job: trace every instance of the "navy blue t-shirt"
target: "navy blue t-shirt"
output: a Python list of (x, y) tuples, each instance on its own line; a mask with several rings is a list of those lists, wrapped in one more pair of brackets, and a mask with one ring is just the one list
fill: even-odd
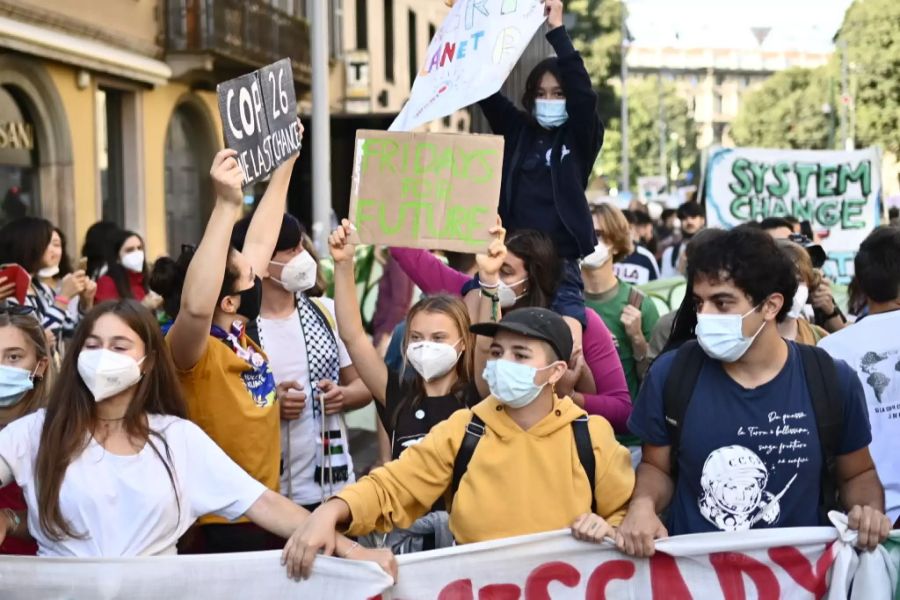
[[(820, 526), (819, 507), (822, 460), (813, 407), (806, 383), (802, 360), (794, 342), (789, 342), (789, 358), (781, 372), (769, 382), (754, 389), (745, 389), (726, 374), (720, 361), (707, 359), (702, 368), (684, 419), (675, 492), (669, 508), (667, 528), (670, 535), (719, 531), (742, 531), (750, 528)], [(628, 424), (630, 431), (650, 445), (669, 446), (670, 442), (664, 414), (663, 389), (675, 355), (674, 351), (660, 356), (650, 369), (636, 401)], [(869, 446), (871, 436), (863, 389), (854, 371), (843, 361), (835, 360), (843, 407), (843, 432), (836, 454), (847, 454)]]

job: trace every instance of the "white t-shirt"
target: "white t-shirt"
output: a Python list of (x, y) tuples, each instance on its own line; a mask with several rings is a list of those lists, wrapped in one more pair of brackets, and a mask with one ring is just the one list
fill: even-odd
[(868, 316), (854, 324), (824, 338), (818, 344), (832, 356), (843, 360), (856, 370), (865, 392), (873, 440), (869, 447), (880, 479), (885, 489), (886, 510), (891, 522), (895, 522), (900, 514), (900, 454), (897, 450), (896, 441), (900, 436), (900, 334), (900, 310)]
[[(665, 279), (682, 275), (678, 270), (678, 263), (685, 251), (687, 244), (687, 240), (684, 240), (675, 246), (670, 246), (664, 250), (659, 266), (661, 271), (661, 278)], [(676, 247), (678, 248), (678, 255), (673, 258), (673, 253)]]
[[(87, 534), (86, 538), (56, 541), (47, 536), (40, 527), (34, 469), (45, 413), (43, 408), (11, 423), (0, 432), (0, 481), (7, 483), (11, 474), (23, 490), (28, 510), (28, 528), (39, 547), (38, 555), (72, 557), (126, 557), (176, 553), (176, 541), (200, 515), (212, 513), (234, 520), (244, 514), (266, 489), (238, 466), (194, 423), (174, 416), (148, 415), (150, 429), (160, 434), (168, 444), (175, 487), (171, 483), (166, 467), (148, 442), (138, 454), (125, 456), (109, 453), (92, 437), (84, 451), (71, 462), (66, 471), (59, 494), (61, 514), (71, 525), (74, 532)], [(162, 457), (166, 458), (166, 448), (156, 435), (149, 437)], [(176, 487), (180, 504), (180, 516), (175, 494)]]
[[(308, 505), (321, 502), (342, 489), (345, 483), (336, 484), (324, 490), (315, 481), (315, 460), (319, 445), (316, 438), (312, 401), (312, 392), (306, 346), (296, 308), (289, 316), (283, 319), (259, 318), (260, 337), (276, 382), (295, 381), (300, 383), (306, 396), (306, 403), (299, 419), (281, 422), (282, 473), (280, 486), (282, 494), (299, 504)], [(336, 332), (340, 368), (349, 367), (352, 363), (345, 346)], [(317, 298), (322, 303), (334, 316), (334, 302), (328, 298)], [(347, 459), (349, 467), (349, 483), (354, 482), (352, 459), (347, 451)], [(343, 425), (343, 434), (346, 439), (346, 426)]]

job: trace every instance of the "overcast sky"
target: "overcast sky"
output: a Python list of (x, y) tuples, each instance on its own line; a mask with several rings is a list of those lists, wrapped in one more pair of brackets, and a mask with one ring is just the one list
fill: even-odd
[(833, 49), (832, 39), (843, 18), (844, 12), (853, 0), (626, 0), (629, 12), (628, 24), (636, 45), (645, 46), (669, 45), (697, 47), (710, 47), (755, 48), (758, 42), (750, 28), (757, 27), (772, 28), (762, 47), (773, 50), (791, 49), (826, 52)]

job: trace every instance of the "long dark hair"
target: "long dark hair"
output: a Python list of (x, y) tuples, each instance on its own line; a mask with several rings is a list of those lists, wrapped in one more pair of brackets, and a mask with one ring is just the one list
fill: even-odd
[(86, 270), (88, 276), (94, 279), (98, 278), (102, 269), (106, 265), (107, 249), (111, 236), (120, 229), (115, 223), (108, 221), (98, 221), (90, 226), (85, 235), (85, 239), (81, 251), (81, 256), (87, 259), (87, 265)]
[[(149, 277), (149, 287), (163, 298), (163, 308), (167, 316), (174, 321), (180, 310), (182, 293), (187, 271), (196, 250), (193, 246), (183, 245), (181, 254), (176, 260), (166, 257), (157, 258)], [(229, 255), (219, 296), (219, 300), (228, 295), (234, 294), (237, 283), (240, 277), (240, 271), (233, 266), (231, 259), (232, 253), (236, 251), (232, 247), (229, 251)]]
[(523, 261), (528, 278), (527, 292), (516, 303), (514, 308), (531, 307), (549, 308), (558, 287), (561, 278), (562, 266), (561, 262), (551, 238), (545, 233), (533, 230), (519, 230), (506, 241), (507, 250)]
[(33, 276), (42, 268), (42, 259), (52, 239), (53, 225), (45, 219), (37, 217), (26, 216), (9, 222), (0, 229), (0, 264), (7, 263), (19, 264)]
[(71, 260), (67, 250), (67, 239), (63, 231), (58, 227), (53, 226), (53, 230), (56, 232), (60, 239), (61, 247), (61, 256), (59, 264), (59, 271), (56, 277), (60, 279), (73, 272)]
[[(130, 439), (146, 441), (164, 464), (176, 495), (180, 512), (180, 501), (175, 483), (169, 446), (161, 433), (150, 429), (146, 416), (151, 413), (186, 418), (186, 406), (173, 361), (157, 323), (150, 312), (137, 301), (127, 299), (102, 303), (84, 317), (68, 347), (58, 379), (51, 392), (41, 435), (35, 470), (40, 527), (51, 539), (84, 538), (87, 533), (76, 533), (62, 514), (59, 502), (60, 489), (69, 464), (84, 451), (98, 423), (97, 403), (79, 375), (77, 365), (78, 356), (100, 317), (107, 314), (116, 315), (139, 336), (145, 345), (144, 374), (124, 417), (123, 427)], [(165, 459), (152, 439), (159, 439), (164, 449)]]
[(558, 59), (555, 57), (550, 57), (543, 60), (536, 65), (529, 74), (526, 80), (521, 102), (526, 113), (533, 123), (536, 123), (533, 116), (537, 93), (542, 79), (545, 74), (549, 73), (554, 76), (559, 83), (562, 84), (562, 78), (559, 67)]
[[(144, 247), (144, 240), (140, 235), (134, 232), (125, 230), (117, 230), (111, 234), (106, 252), (107, 275), (113, 280), (118, 294), (120, 298), (134, 298), (131, 288), (127, 269), (121, 264), (119, 254), (122, 247), (130, 237), (136, 237), (141, 240), (142, 247)], [(147, 281), (149, 277), (147, 264), (145, 259), (142, 271), (142, 286), (146, 292), (148, 288)]]

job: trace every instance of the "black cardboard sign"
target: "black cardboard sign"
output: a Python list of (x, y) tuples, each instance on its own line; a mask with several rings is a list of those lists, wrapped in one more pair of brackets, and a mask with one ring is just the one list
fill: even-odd
[(245, 186), (265, 177), (288, 158), (301, 150), (301, 139), (297, 117), (296, 101), (290, 60), (285, 58), (256, 71), (219, 84), (217, 88), (219, 108), (227, 145), (238, 152), (238, 160), (243, 170)]

